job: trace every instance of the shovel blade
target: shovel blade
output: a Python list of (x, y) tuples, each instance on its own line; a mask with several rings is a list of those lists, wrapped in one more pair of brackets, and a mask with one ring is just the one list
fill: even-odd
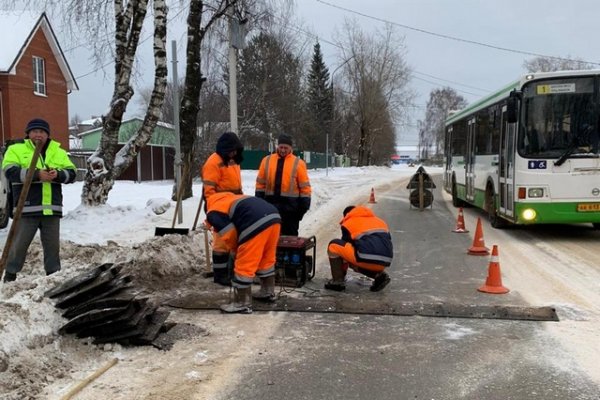
[(171, 228), (159, 227), (155, 227), (155, 236), (163, 236), (169, 234), (177, 234), (186, 235), (190, 232), (188, 228)]

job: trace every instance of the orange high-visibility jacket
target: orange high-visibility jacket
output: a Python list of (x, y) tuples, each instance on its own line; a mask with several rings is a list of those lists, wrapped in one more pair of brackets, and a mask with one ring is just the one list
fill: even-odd
[(226, 166), (221, 156), (215, 152), (206, 161), (202, 169), (203, 190), (203, 194), (206, 200), (212, 195), (219, 192), (230, 192), (238, 194), (242, 194), (241, 171), (240, 166), (233, 161), (230, 161)]
[(386, 266), (391, 264), (393, 256), (393, 247), (390, 233), (387, 224), (381, 219), (375, 216), (372, 210), (363, 206), (356, 206), (342, 219), (340, 223), (342, 227), (342, 240), (349, 242), (354, 246), (356, 259), (362, 262), (371, 263)]
[(218, 193), (208, 198), (207, 203), (208, 208), (207, 217), (207, 221), (215, 230), (230, 250), (235, 250), (238, 246), (251, 239), (267, 228), (272, 225), (281, 223), (281, 218), (276, 208), (264, 200), (256, 197), (244, 195), (238, 195), (230, 193)]
[(276, 174), (278, 161), (280, 158), (276, 153), (267, 156), (262, 160), (257, 177), (255, 191), (256, 196), (263, 198), (272, 203), (288, 200), (295, 205), (305, 205), (305, 212), (310, 205), (311, 192), (311, 188), (306, 165), (304, 161), (292, 154), (286, 156), (284, 162), (281, 180), (281, 186), (279, 196), (276, 192)]

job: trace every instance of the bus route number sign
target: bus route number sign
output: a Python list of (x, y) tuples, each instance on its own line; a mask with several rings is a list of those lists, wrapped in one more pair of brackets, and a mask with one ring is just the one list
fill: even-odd
[(545, 160), (531, 160), (529, 161), (528, 162), (528, 169), (546, 169), (547, 167), (547, 161)]

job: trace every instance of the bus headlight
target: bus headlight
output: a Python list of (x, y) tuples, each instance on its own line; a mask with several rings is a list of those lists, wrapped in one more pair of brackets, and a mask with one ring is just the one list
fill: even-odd
[(532, 221), (536, 218), (537, 214), (535, 210), (530, 208), (529, 208), (522, 211), (522, 218), (526, 221)]
[(528, 191), (528, 197), (531, 198), (539, 198), (543, 197), (543, 195), (544, 191), (543, 188), (529, 188)]

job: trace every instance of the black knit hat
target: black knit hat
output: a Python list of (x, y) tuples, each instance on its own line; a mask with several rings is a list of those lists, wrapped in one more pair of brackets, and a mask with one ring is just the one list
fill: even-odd
[(233, 151), (238, 150), (244, 147), (236, 134), (232, 132), (224, 132), (219, 138), (217, 142), (216, 148), (216, 152), (222, 155), (227, 154)]
[(50, 134), (50, 127), (47, 121), (37, 118), (39, 119), (32, 119), (27, 125), (25, 132), (28, 135), (31, 130), (35, 129), (39, 129), (44, 130), (49, 136)]
[(343, 210), (343, 215), (344, 217), (351, 211), (356, 207), (353, 205), (351, 205), (347, 207)]
[(291, 146), (293, 146), (293, 144), (291, 136), (284, 134), (280, 134), (278, 138), (278, 144), (285, 144)]

